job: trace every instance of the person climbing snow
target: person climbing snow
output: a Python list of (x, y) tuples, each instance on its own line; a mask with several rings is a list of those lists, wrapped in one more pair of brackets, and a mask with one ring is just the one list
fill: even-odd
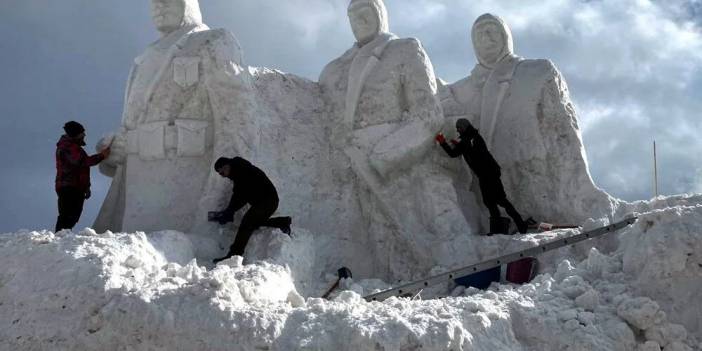
[(225, 210), (216, 213), (209, 219), (223, 225), (233, 221), (234, 214), (246, 204), (251, 204), (250, 208), (243, 217), (234, 241), (225, 257), (213, 260), (215, 264), (236, 255), (243, 256), (247, 244), (252, 233), (261, 226), (279, 228), (283, 233), (290, 235), (291, 231), (291, 217), (271, 217), (277, 209), (279, 204), (279, 198), (275, 187), (263, 171), (246, 160), (240, 157), (228, 158), (222, 157), (217, 160), (214, 166), (215, 170), (220, 176), (228, 178), (234, 182), (234, 187), (232, 196), (228, 206)]
[(55, 190), (58, 196), (58, 216), (55, 228), (55, 232), (65, 229), (72, 229), (79, 220), (83, 209), (84, 201), (90, 198), (91, 194), (90, 185), (90, 167), (97, 165), (109, 156), (110, 152), (109, 146), (96, 155), (88, 156), (84, 149), (86, 136), (85, 129), (79, 122), (69, 121), (63, 127), (65, 133), (57, 143), (56, 156), (56, 169)]
[(498, 205), (504, 208), (509, 216), (513, 219), (520, 233), (526, 233), (528, 225), (507, 198), (501, 179), (501, 168), (487, 148), (484, 140), (477, 130), (467, 119), (461, 118), (456, 121), (456, 129), (460, 136), (460, 141), (452, 140), (453, 147), (449, 146), (442, 132), (436, 135), (436, 140), (450, 157), (455, 158), (462, 155), (470, 168), (478, 178), (483, 201), (490, 214), (490, 234), (500, 231), (502, 219)]

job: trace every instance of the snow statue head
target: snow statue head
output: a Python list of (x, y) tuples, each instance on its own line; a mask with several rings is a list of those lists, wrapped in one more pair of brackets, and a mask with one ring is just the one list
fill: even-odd
[(473, 24), (471, 37), (476, 55), (480, 64), (488, 68), (492, 68), (505, 57), (513, 54), (514, 50), (513, 45), (513, 40), (511, 31), (507, 25), (500, 17), (490, 14), (482, 14)]
[(159, 32), (165, 35), (183, 27), (190, 26), (194, 26), (202, 24), (202, 17), (199, 5), (198, 0), (151, 0), (151, 10), (152, 18)]
[(352, 0), (348, 8), (348, 14), (353, 33), (359, 45), (362, 46), (376, 38), (380, 34), (389, 32), (389, 24), (387, 10), (382, 0)]

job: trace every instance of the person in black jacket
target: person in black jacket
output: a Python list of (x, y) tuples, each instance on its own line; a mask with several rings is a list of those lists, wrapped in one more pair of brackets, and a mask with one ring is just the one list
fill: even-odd
[(262, 226), (278, 228), (290, 236), (291, 217), (271, 217), (277, 209), (279, 202), (279, 198), (275, 187), (263, 171), (241, 157), (236, 157), (231, 159), (222, 157), (217, 160), (214, 166), (215, 170), (223, 177), (231, 179), (234, 183), (233, 193), (228, 206), (225, 210), (215, 213), (211, 220), (216, 221), (223, 225), (233, 221), (234, 214), (246, 204), (252, 205), (244, 216), (239, 227), (235, 240), (226, 256), (214, 260), (214, 263), (227, 259), (235, 255), (243, 256), (247, 244), (250, 237), (255, 230)]
[[(478, 179), (484, 204), (488, 208), (491, 218), (491, 225), (502, 216), (501, 215), (498, 205), (504, 208), (509, 216), (513, 219), (520, 233), (526, 233), (528, 226), (514, 207), (508, 200), (501, 179), (501, 168), (488, 149), (483, 138), (468, 120), (461, 118), (456, 123), (456, 128), (460, 136), (460, 141), (452, 140), (453, 148), (447, 144), (444, 136), (440, 133), (436, 136), (436, 140), (450, 157), (454, 158), (462, 155), (467, 163)], [(495, 232), (491, 229), (491, 233)]]

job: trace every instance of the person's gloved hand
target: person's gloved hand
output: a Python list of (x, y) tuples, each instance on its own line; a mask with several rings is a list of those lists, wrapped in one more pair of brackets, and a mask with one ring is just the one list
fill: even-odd
[(89, 190), (87, 190), (84, 195), (84, 197), (86, 200), (90, 198), (91, 196), (91, 191)]
[(217, 222), (221, 225), (228, 223), (233, 221), (233, 215), (229, 214), (224, 211), (220, 211), (220, 212), (215, 213), (212, 218), (212, 220)]
[(440, 144), (442, 144), (446, 142), (446, 140), (443, 134), (444, 133), (438, 133), (435, 138), (436, 141)]
[(452, 143), (450, 144), (457, 145), (461, 142), (457, 141), (459, 140), (453, 139), (450, 141)]
[(99, 152), (102, 155), (103, 159), (103, 160), (109, 158), (111, 151), (111, 147), (108, 147)]

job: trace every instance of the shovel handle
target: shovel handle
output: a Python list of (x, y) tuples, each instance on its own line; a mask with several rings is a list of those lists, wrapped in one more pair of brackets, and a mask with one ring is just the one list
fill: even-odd
[(339, 278), (330, 288), (326, 293), (322, 295), (322, 298), (327, 299), (328, 297), (339, 285), (341, 278)]

